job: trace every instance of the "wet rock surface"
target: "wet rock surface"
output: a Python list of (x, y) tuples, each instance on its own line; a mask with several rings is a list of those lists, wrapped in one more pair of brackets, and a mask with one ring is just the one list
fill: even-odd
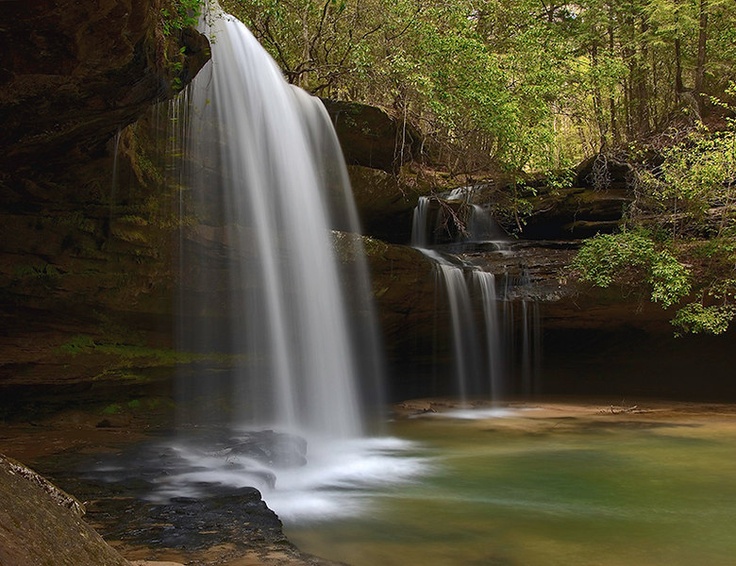
[(263, 464), (270, 463), (283, 466), (299, 465), (306, 449), (305, 441), (298, 437), (267, 430), (240, 433), (234, 436), (219, 430), (194, 432), (198, 444), (186, 447), (188, 458), (182, 456), (183, 447), (168, 439), (153, 439), (109, 452), (85, 453), (81, 451), (69, 451), (40, 458), (38, 464), (45, 474), (84, 501), (87, 509), (87, 519), (100, 533), (126, 556), (151, 560), (167, 560), (195, 564), (256, 564), (332, 564), (318, 558), (303, 554), (284, 537), (282, 523), (273, 511), (268, 508), (257, 488), (246, 485), (239, 487), (225, 485), (211, 478), (197, 479), (198, 474), (209, 471), (208, 465), (196, 459), (216, 458), (229, 463), (228, 471), (239, 476), (241, 482), (255, 485), (274, 484), (275, 476), (268, 477)]
[(89, 518), (108, 540), (120, 542), (127, 546), (152, 548), (152, 556), (162, 556), (168, 551), (176, 551), (186, 555), (193, 555), (224, 544), (232, 544), (242, 551), (277, 545), (297, 554), (296, 550), (283, 535), (281, 522), (262, 500), (260, 492), (254, 488), (227, 489), (221, 488), (218, 493), (215, 489), (208, 498), (174, 497), (164, 503), (153, 503), (124, 498), (113, 500), (96, 499), (90, 503)]
[[(0, 137), (0, 163), (6, 171), (41, 164), (46, 170), (54, 163), (66, 168), (68, 160), (99, 149), (116, 131), (137, 119), (151, 104), (172, 96), (175, 79), (180, 86), (187, 83), (207, 60), (207, 40), (192, 30), (166, 40), (160, 28), (160, 3), (141, 0), (61, 1), (44, 0), (36, 2), (3, 2), (4, 15), (8, 25), (0, 38), (0, 51), (4, 54), (0, 68), (0, 122), (4, 124)], [(182, 55), (177, 67), (172, 64)]]
[(62, 566), (124, 566), (129, 563), (114, 550), (82, 519), (79, 506), (70, 505), (74, 500), (17, 462), (8, 459), (0, 455), (0, 563), (4, 566), (27, 566), (35, 564), (52, 564)]

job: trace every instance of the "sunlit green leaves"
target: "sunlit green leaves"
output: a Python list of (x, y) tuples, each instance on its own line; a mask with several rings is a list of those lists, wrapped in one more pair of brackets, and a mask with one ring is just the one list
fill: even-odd
[(676, 258), (666, 251), (659, 251), (652, 259), (650, 266), (650, 275), (648, 281), (652, 288), (651, 297), (652, 302), (661, 303), (664, 308), (671, 307), (691, 291), (690, 275), (686, 267), (679, 263)]
[[(503, 1), (493, 0), (222, 0), (225, 8), (244, 20), (281, 66), (290, 81), (320, 96), (358, 101), (379, 106), (419, 127), (435, 151), (435, 163), (456, 172), (505, 170), (513, 173), (559, 169), (600, 150), (619, 149), (665, 127), (686, 110), (695, 117), (699, 98), (691, 94), (697, 62), (700, 0), (583, 0), (574, 4), (557, 4), (526, 0)], [(710, 0), (707, 6), (709, 16), (706, 88), (714, 88), (736, 77), (736, 14), (725, 0)]]
[(601, 234), (585, 241), (573, 263), (573, 268), (577, 270), (580, 279), (602, 288), (609, 287), (613, 282), (626, 283), (635, 286), (646, 280), (651, 289), (650, 299), (666, 308), (675, 304), (691, 291), (690, 275), (688, 269), (683, 265), (667, 250), (658, 245), (645, 233), (638, 231), (631, 231), (618, 234)]
[(699, 303), (690, 303), (679, 310), (671, 322), (676, 327), (678, 336), (686, 334), (707, 334), (716, 335), (724, 333), (728, 328), (729, 324), (736, 315), (736, 308), (728, 305), (720, 305), (704, 306)]
[(201, 12), (204, 0), (168, 0), (162, 7), (161, 12), (164, 35), (169, 35), (176, 31), (189, 27), (196, 26)]
[(709, 214), (711, 226), (707, 227), (707, 231), (718, 233), (731, 225), (734, 217), (734, 189), (736, 185), (736, 130), (732, 127), (725, 131), (710, 132), (703, 127), (690, 134), (686, 140), (663, 151), (663, 163), (655, 173), (642, 174), (642, 186), (650, 197), (664, 209), (668, 209), (676, 213), (680, 231), (702, 226)]

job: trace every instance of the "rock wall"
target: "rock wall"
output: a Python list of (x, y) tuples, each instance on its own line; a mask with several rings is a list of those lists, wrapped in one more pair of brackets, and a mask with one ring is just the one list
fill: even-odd
[[(736, 343), (736, 332), (731, 331), (722, 336), (691, 336), (676, 338), (671, 322), (677, 308), (664, 309), (650, 302), (647, 285), (636, 288), (613, 287), (605, 291), (577, 281), (569, 266), (583, 238), (617, 230), (634, 195), (628, 181), (629, 170), (617, 165), (607, 172), (596, 168), (595, 158), (582, 164), (574, 181), (577, 187), (553, 189), (532, 181), (517, 192), (530, 206), (519, 225), (513, 215), (502, 216), (513, 189), (489, 182), (487, 196), (510, 234), (507, 252), (497, 253), (480, 246), (454, 250), (465, 260), (496, 274), (497, 281), (515, 281), (510, 300), (534, 300), (540, 312), (543, 357), (538, 392), (553, 395), (603, 395), (617, 398), (656, 397), (712, 401), (736, 400), (736, 387), (732, 378), (731, 353)], [(383, 248), (374, 246), (371, 265), (392, 375), (391, 386), (398, 398), (427, 395), (436, 376), (451, 371), (452, 338), (448, 324), (438, 326), (437, 320), (448, 316), (434, 311), (439, 290), (431, 267), (421, 254), (413, 254), (402, 245), (409, 242), (412, 210), (418, 195), (428, 191), (405, 190), (398, 178), (353, 166), (351, 176), (367, 233), (394, 243)]]
[(192, 29), (164, 38), (160, 13), (161, 0), (40, 0), (32, 2), (4, 2), (4, 28), (0, 38), (0, 122), (4, 125), (0, 137), (0, 167), (6, 175), (10, 171), (38, 173), (39, 167), (47, 172), (57, 168), (66, 170), (82, 157), (99, 155), (106, 141), (117, 131), (136, 120), (152, 103), (166, 99), (190, 80), (207, 59), (207, 40)]
[(347, 165), (357, 165), (393, 173), (398, 172), (404, 163), (421, 158), (422, 135), (410, 123), (398, 120), (378, 108), (358, 103), (323, 99), (324, 104), (332, 120), (339, 139)]
[(145, 123), (132, 124), (156, 104), (174, 95), (208, 59), (208, 41), (191, 28), (164, 36), (159, 0), (39, 0), (38, 2), (3, 2), (5, 21), (0, 48), (0, 203), (0, 387), (84, 383), (103, 377), (118, 378), (132, 368), (156, 365), (162, 354), (151, 349), (171, 346), (172, 256), (175, 252), (174, 187), (165, 191)]

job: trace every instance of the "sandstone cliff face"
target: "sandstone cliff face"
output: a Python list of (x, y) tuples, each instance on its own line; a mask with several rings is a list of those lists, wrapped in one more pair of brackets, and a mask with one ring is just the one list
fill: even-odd
[(4, 1), (4, 20), (0, 43), (0, 122), (4, 125), (0, 134), (0, 166), (5, 174), (13, 170), (49, 170), (54, 163), (65, 168), (70, 166), (69, 160), (97, 151), (117, 131), (135, 120), (153, 103), (172, 96), (176, 85), (186, 84), (207, 59), (207, 40), (192, 30), (186, 30), (176, 37), (166, 38), (162, 35), (160, 17), (160, 0), (102, 0), (98, 1), (40, 0), (36, 2)]
[[(155, 166), (145, 123), (125, 129), (157, 103), (168, 98), (189, 81), (208, 58), (208, 40), (190, 28), (167, 37), (163, 36), (159, 0), (40, 0), (36, 2), (3, 2), (4, 18), (0, 42), (0, 238), (0, 385), (72, 383), (101, 376), (113, 364), (130, 367), (130, 355), (93, 348), (100, 343), (123, 346), (170, 346), (171, 324), (173, 232), (177, 227), (173, 219), (172, 190), (164, 191)], [(92, 356), (77, 356), (80, 346)], [(155, 364), (149, 355), (143, 366)]]

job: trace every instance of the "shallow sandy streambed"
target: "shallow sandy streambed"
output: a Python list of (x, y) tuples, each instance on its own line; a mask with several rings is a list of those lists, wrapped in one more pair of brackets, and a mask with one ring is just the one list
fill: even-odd
[[(736, 549), (736, 406), (651, 402), (577, 402), (512, 403), (501, 408), (478, 407), (461, 412), (450, 403), (427, 400), (401, 404), (387, 434), (406, 442), (400, 452), (390, 455), (399, 467), (403, 458), (422, 465), (422, 471), (397, 483), (343, 483), (333, 489), (335, 496), (355, 507), (348, 513), (283, 517), (287, 537), (303, 551), (357, 566), (382, 565), (605, 565), (732, 565)], [(98, 428), (94, 420), (79, 415), (41, 423), (0, 426), (3, 451), (53, 478), (69, 491), (89, 501), (91, 523), (127, 557), (198, 563), (259, 564), (259, 547), (268, 548), (275, 564), (298, 558), (283, 539), (265, 536), (271, 524), (242, 526), (238, 509), (251, 504), (248, 493), (223, 491), (220, 504), (203, 510), (191, 501), (169, 511), (139, 500), (147, 486), (143, 468), (128, 481), (107, 487), (97, 476), (80, 473), (86, 464), (155, 440), (157, 435), (131, 424)], [(190, 514), (190, 531), (168, 527), (179, 519), (181, 509)]]
[(286, 534), (303, 549), (357, 566), (382, 565), (519, 565), (528, 566), (573, 565), (637, 566), (706, 564), (710, 566), (732, 565), (736, 556), (736, 413), (732, 406), (647, 403), (615, 405), (554, 403), (515, 405), (506, 410), (447, 411), (447, 407), (415, 403), (413, 410), (438, 410), (394, 423), (392, 433), (417, 443), (414, 455), (427, 458), (429, 469), (421, 481), (384, 490), (365, 493), (366, 509), (363, 518), (289, 527)]

